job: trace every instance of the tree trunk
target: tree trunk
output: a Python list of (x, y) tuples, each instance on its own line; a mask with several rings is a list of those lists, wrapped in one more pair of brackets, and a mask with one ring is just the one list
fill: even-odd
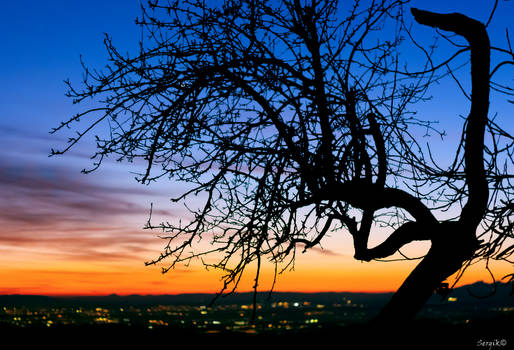
[(464, 262), (470, 259), (479, 245), (474, 232), (469, 226), (456, 222), (446, 222), (439, 225), (439, 229), (432, 241), (432, 246), (426, 256), (416, 267), (407, 278), (391, 299), (376, 317), (375, 322), (382, 324), (386, 324), (391, 321), (400, 322), (406, 322), (413, 319), (434, 292), (436, 288), (440, 287), (442, 282), (461, 268)]
[(459, 270), (465, 261), (470, 260), (479, 245), (476, 236), (476, 230), (487, 208), (488, 196), (488, 185), (485, 175), (483, 150), (484, 146), (484, 133), (488, 118), (489, 98), (489, 81), (490, 47), (489, 38), (484, 24), (458, 13), (448, 14), (441, 14), (414, 9), (410, 10), (418, 23), (454, 33), (463, 36), (469, 43), (471, 50), (471, 78), (472, 82), (471, 107), (465, 132), (464, 152), (466, 183), (468, 194), (468, 201), (464, 206), (458, 222), (441, 222), (433, 233), (432, 246), (427, 255), (408, 277), (375, 320), (382, 324), (386, 321), (409, 321), (418, 313), (437, 287), (447, 278)]

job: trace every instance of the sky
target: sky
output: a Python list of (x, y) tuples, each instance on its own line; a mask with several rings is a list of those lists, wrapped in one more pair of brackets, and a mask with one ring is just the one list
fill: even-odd
[[(80, 56), (91, 66), (100, 68), (107, 62), (102, 43), (104, 32), (109, 33), (118, 47), (130, 51), (136, 48), (140, 33), (133, 20), (139, 13), (139, 1), (129, 0), (49, 1), (22, 0), (3, 3), (0, 18), (0, 29), (3, 34), (0, 70), (0, 294), (90, 295), (95, 294), (169, 294), (193, 292), (216, 292), (221, 286), (219, 273), (206, 270), (199, 265), (180, 267), (162, 276), (159, 266), (145, 267), (144, 262), (157, 257), (164, 245), (155, 232), (142, 229), (147, 220), (152, 202), (155, 215), (162, 218), (182, 218), (186, 211), (170, 206), (169, 199), (180, 191), (181, 185), (170, 181), (162, 181), (150, 186), (139, 185), (134, 179), (134, 165), (108, 162), (97, 171), (84, 175), (80, 171), (90, 165), (91, 143), (86, 140), (62, 157), (48, 157), (51, 148), (58, 148), (64, 145), (69, 134), (50, 135), (48, 131), (86, 106), (75, 106), (64, 95), (66, 91), (65, 78), (79, 83), (82, 75)], [(297, 258), (295, 270), (280, 276), (275, 290), (290, 291), (390, 291), (398, 288), (417, 262), (378, 262), (364, 263), (354, 260), (349, 238), (339, 231), (325, 240), (322, 248), (313, 249)], [(466, 100), (457, 92), (455, 84), (443, 83), (434, 90), (434, 101), (420, 108), (420, 112), (442, 121), (447, 130), (449, 141), (456, 137), (460, 120), (457, 115), (467, 113)], [(423, 9), (444, 12), (461, 12), (486, 22), (494, 1), (442, 1), (414, 0), (411, 5)], [(495, 19), (490, 28), (492, 37), (502, 39), (505, 26), (514, 14), (514, 1), (501, 1)], [(490, 279), (482, 265), (472, 266), (460, 284)], [(499, 114), (500, 121), (511, 113), (505, 99), (493, 97), (491, 109)], [(429, 247), (424, 244), (406, 248), (414, 255), (421, 254)], [(492, 268), (500, 276), (512, 267), (499, 263)], [(251, 273), (241, 284), (241, 290), (249, 290), (253, 282)], [(271, 274), (265, 273), (262, 287), (271, 286)], [(446, 144), (435, 144), (443, 152), (449, 152)], [(428, 37), (434, 33), (420, 28), (421, 35)]]

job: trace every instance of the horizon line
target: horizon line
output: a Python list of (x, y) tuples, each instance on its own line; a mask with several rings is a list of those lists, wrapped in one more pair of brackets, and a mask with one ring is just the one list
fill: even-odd
[[(103, 294), (70, 294), (66, 293), (32, 294), (11, 293), (7, 294), (0, 294), (0, 296), (37, 296), (61, 298), (84, 297), (100, 297), (117, 296), (121, 297), (134, 296), (152, 297), (153, 296), (168, 296), (191, 295), (211, 295), (215, 296), (219, 292), (184, 292), (182, 293), (141, 294), (135, 293), (126, 294), (124, 293), (120, 294), (116, 293)], [(275, 290), (270, 293), (273, 294), (285, 293), (306, 294), (322, 294), (339, 293), (362, 294), (387, 294), (394, 293), (397, 292), (392, 290), (374, 291), (350, 291), (346, 290), (336, 291), (332, 290), (306, 291), (287, 291)], [(220, 298), (231, 296), (229, 295), (248, 294), (253, 294), (254, 290), (245, 290), (232, 293), (220, 294)], [(492, 285), (494, 283), (489, 283), (482, 280), (459, 286), (453, 289), (458, 289), (474, 285), (479, 283), (488, 285)], [(267, 294), (271, 291), (262, 290), (264, 291), (257, 291), (258, 294)], [(509, 282), (494, 281), (497, 284), (508, 284)]]
[[(18, 293), (0, 294), (0, 296), (32, 296), (55, 297), (60, 297), (64, 298), (73, 297), (100, 297), (117, 296), (121, 297), (134, 296), (168, 296), (191, 295), (215, 295), (219, 293), (215, 292), (184, 292), (182, 293), (172, 293), (150, 294), (140, 294), (136, 293), (126, 294), (111, 293), (107, 294), (65, 294), (67, 293), (60, 294), (56, 293), (42, 294), (26, 294)], [(383, 294), (394, 293), (395, 291), (387, 290), (389, 291), (272, 291), (271, 294), (287, 293), (304, 294), (320, 294), (341, 293), (364, 294)], [(240, 292), (229, 293), (220, 295), (221, 298), (232, 295), (245, 294), (253, 294), (255, 291), (238, 291)], [(271, 293), (268, 291), (258, 291), (257, 294), (266, 294)]]

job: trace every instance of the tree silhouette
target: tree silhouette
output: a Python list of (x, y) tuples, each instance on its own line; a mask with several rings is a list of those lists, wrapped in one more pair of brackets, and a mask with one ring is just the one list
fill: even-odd
[[(438, 66), (430, 59), (435, 47), (426, 48), (417, 44), (404, 23), (404, 0), (358, 1), (344, 5), (334, 1), (283, 0), (279, 1), (226, 0), (221, 7), (210, 6), (202, 1), (150, 1), (138, 21), (144, 35), (137, 56), (120, 54), (108, 35), (104, 40), (110, 62), (104, 71), (89, 70), (84, 63), (84, 85), (77, 90), (68, 82), (70, 95), (76, 104), (92, 97), (101, 103), (99, 108), (90, 108), (62, 123), (55, 131), (86, 118), (89, 126), (69, 141), (67, 148), (52, 153), (63, 154), (100, 123), (109, 123), (109, 137), (98, 137), (94, 166), (86, 172), (95, 170), (109, 154), (120, 160), (144, 160), (146, 170), (136, 179), (145, 184), (165, 176), (191, 185), (173, 201), (183, 202), (193, 215), (189, 222), (153, 224), (149, 220), (148, 227), (162, 229), (167, 243), (162, 254), (147, 265), (169, 261), (163, 272), (195, 259), (224, 272), (222, 293), (235, 291), (242, 275), (252, 263), (257, 267), (254, 287), (257, 291), (263, 258), (275, 265), (275, 276), (293, 265), (297, 249), (305, 250), (317, 246), (328, 233), (339, 229), (352, 235), (356, 260), (370, 261), (391, 256), (411, 241), (431, 241), (430, 249), (380, 314), (378, 319), (411, 319), (446, 278), (479, 259), (507, 259), (512, 253), (513, 137), (488, 117), (490, 78), (501, 69), (509, 68), (513, 61), (512, 49), (492, 49), (507, 58), (490, 70), (490, 45), (485, 25), (460, 14), (439, 14), (412, 9), (416, 22), (463, 36), (469, 44), (458, 46), (455, 54)], [(471, 52), (472, 95), (470, 112), (465, 121), (454, 161), (447, 167), (438, 166), (429, 148), (421, 145), (415, 136), (421, 131), (439, 134), (431, 122), (417, 118), (410, 107), (424, 100), (430, 84), (454, 73), (443, 71), (455, 57)], [(405, 40), (410, 39), (425, 57), (421, 71), (410, 71), (402, 58)], [(368, 247), (369, 237), (378, 226), (390, 229), (389, 237), (373, 248)], [(509, 94), (513, 89), (499, 83), (490, 86)], [(199, 208), (186, 205), (198, 196), (203, 202)], [(216, 264), (203, 257), (221, 253)], [(455, 217), (441, 215), (442, 211), (460, 211)], [(207, 240), (211, 244), (206, 248), (197, 244)]]

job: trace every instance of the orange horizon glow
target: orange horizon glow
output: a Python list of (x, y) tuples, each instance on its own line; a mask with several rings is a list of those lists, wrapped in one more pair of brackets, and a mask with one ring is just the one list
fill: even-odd
[[(140, 187), (118, 171), (85, 177), (75, 170), (55, 167), (50, 169), (45, 166), (38, 170), (22, 169), (12, 178), (5, 174), (0, 184), (5, 201), (3, 207), (4, 219), (0, 224), (0, 294), (47, 295), (51, 296), (118, 295), (153, 295), (195, 293), (218, 293), (222, 285), (220, 271), (208, 271), (200, 264), (193, 264), (188, 268), (181, 266), (162, 276), (159, 266), (144, 267), (144, 262), (159, 256), (164, 245), (155, 232), (140, 229), (147, 219), (150, 199), (154, 204), (154, 215), (166, 220), (184, 216), (182, 212), (169, 210), (168, 192), (160, 187)], [(295, 270), (279, 275), (274, 290), (278, 292), (391, 292), (397, 289), (419, 261), (381, 262), (362, 262), (354, 260), (351, 236), (346, 232), (338, 231), (321, 241), (322, 247), (314, 247), (302, 255), (299, 247), (296, 257)], [(457, 286), (482, 281), (492, 281), (483, 263), (470, 267)], [(258, 291), (268, 291), (272, 288), (273, 271), (271, 266), (265, 266), (259, 285)], [(429, 249), (426, 243), (413, 243), (401, 251), (411, 257), (420, 257)], [(512, 271), (510, 263), (491, 262), (489, 266), (498, 280)], [(253, 291), (255, 271), (250, 267), (240, 284), (237, 292)], [(386, 237), (382, 233), (374, 232), (372, 244), (377, 244)], [(105, 179), (115, 179), (115, 183), (107, 183)], [(5, 168), (13, 167), (9, 162)]]
[[(86, 5), (73, 1), (34, 1), (31, 7), (7, 0), (4, 4), (5, 15), (2, 24), (9, 34), (4, 44), (5, 50), (16, 54), (0, 56), (3, 82), (0, 86), (5, 102), (0, 107), (0, 295), (94, 296), (109, 295), (168, 295), (190, 293), (218, 293), (222, 286), (221, 271), (208, 271), (196, 261), (188, 268), (180, 266), (164, 275), (160, 273), (160, 266), (145, 266), (144, 262), (158, 257), (167, 242), (155, 237), (163, 232), (143, 230), (152, 204), (152, 223), (186, 221), (190, 212), (170, 199), (178, 196), (189, 185), (172, 181), (164, 176), (146, 187), (134, 181), (134, 173), (145, 173), (147, 166), (136, 159), (131, 162), (116, 162), (117, 154), (104, 159), (101, 167), (91, 173), (81, 175), (81, 170), (95, 167), (91, 156), (97, 151), (94, 133), (108, 137), (109, 129), (100, 124), (62, 157), (48, 157), (51, 149), (67, 148), (68, 137), (76, 137), (75, 131), (85, 130), (90, 123), (84, 114), (81, 124), (73, 124), (72, 129), (51, 135), (47, 133), (70, 117), (95, 104), (94, 99), (79, 106), (64, 96), (66, 87), (62, 79), (69, 78), (78, 87), (83, 78), (82, 53), (91, 68), (101, 68), (107, 63), (101, 32), (110, 33), (123, 50), (139, 52), (140, 27), (133, 25), (132, 17), (139, 13), (139, 1), (127, 1), (116, 7), (105, 1)], [(278, 292), (365, 292), (370, 293), (395, 292), (420, 260), (391, 262), (363, 262), (354, 260), (353, 242), (349, 232), (328, 232), (320, 244), (304, 254), (298, 249), (295, 270), (279, 275), (274, 290)], [(436, 136), (430, 139), (434, 160), (441, 167), (452, 161), (461, 141), (462, 117), (469, 109), (468, 100), (452, 79), (438, 81), (427, 93), (435, 98), (411, 107), (421, 120), (440, 122), (436, 128), (448, 133), (445, 138)], [(417, 1), (412, 5), (429, 10), (464, 13), (480, 20), (487, 20), (491, 5), (487, 2)], [(490, 112), (498, 125), (512, 126), (512, 103), (492, 91)], [(505, 28), (512, 24), (512, 8), (510, 4), (498, 10), (488, 29), (494, 39), (505, 40)], [(482, 261), (469, 268), (456, 287), (482, 281), (490, 284), (493, 280)], [(488, 265), (497, 280), (513, 272), (511, 263), (490, 261)], [(273, 284), (273, 267), (266, 264), (257, 291), (269, 291)], [(427, 252), (427, 243), (413, 243), (401, 252), (410, 257), (420, 257)], [(251, 266), (236, 292), (253, 292), (255, 270)], [(370, 247), (382, 242), (386, 236), (377, 229), (370, 234)], [(420, 28), (421, 40), (429, 31), (427, 44), (432, 42), (432, 29)], [(434, 209), (440, 216), (457, 217), (458, 213), (442, 213)], [(442, 50), (438, 59), (454, 53)], [(199, 197), (194, 197), (189, 204), (194, 207)], [(388, 259), (402, 258), (398, 253)], [(504, 247), (513, 241), (509, 238)]]
[[(0, 279), (2, 283), (0, 294), (40, 295), (66, 297), (78, 296), (131, 295), (165, 295), (203, 293), (209, 294), (219, 292), (222, 285), (219, 271), (207, 271), (201, 266), (172, 270), (163, 276), (157, 267), (144, 267), (139, 261), (120, 264), (93, 266), (78, 262), (63, 264), (42, 263), (40, 268), (18, 267), (0, 269)], [(295, 270), (278, 276), (274, 291), (279, 292), (315, 293), (322, 292), (360, 292), (373, 293), (394, 292), (418, 262), (380, 262), (362, 263), (346, 256), (324, 256), (314, 253), (309, 256), (298, 258)], [(481, 266), (472, 266), (456, 286), (470, 284), (478, 281), (491, 282), (490, 274)], [(271, 268), (262, 271), (258, 291), (263, 292), (269, 291), (272, 285), (273, 274)], [(254, 272), (250, 270), (243, 278), (236, 292), (253, 292)], [(510, 264), (495, 264), (493, 268), (498, 280), (509, 272)], [(454, 281), (449, 279), (450, 284)]]

